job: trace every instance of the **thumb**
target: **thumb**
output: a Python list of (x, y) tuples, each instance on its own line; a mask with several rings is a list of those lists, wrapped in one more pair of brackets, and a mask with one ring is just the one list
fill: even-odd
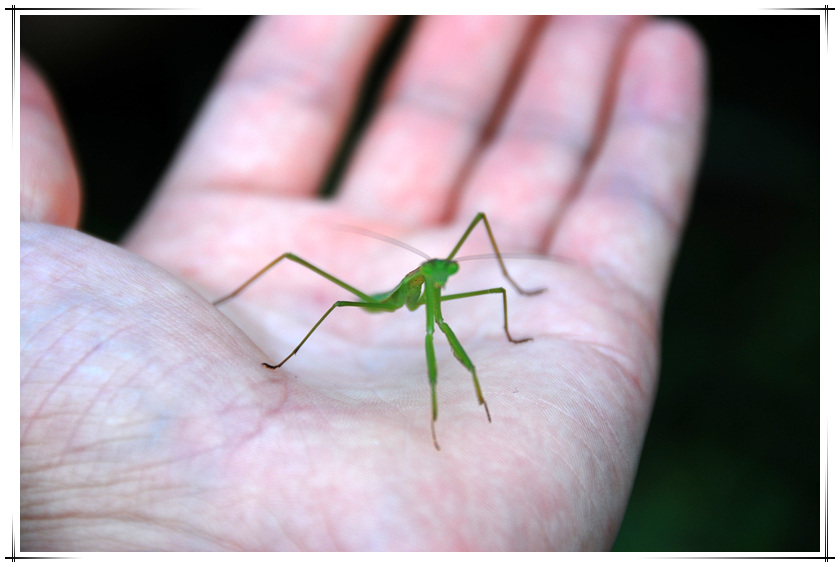
[(43, 222), (73, 227), (78, 224), (80, 212), (80, 186), (79, 177), (66, 132), (61, 120), (55, 100), (45, 82), (34, 68), (26, 59), (22, 58), (20, 72), (21, 179), (20, 200), (21, 221)]

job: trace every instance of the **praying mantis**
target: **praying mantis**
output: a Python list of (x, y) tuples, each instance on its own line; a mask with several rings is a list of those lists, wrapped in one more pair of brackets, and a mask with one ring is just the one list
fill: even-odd
[(505, 288), (499, 287), (447, 295), (441, 293), (449, 278), (459, 270), (459, 264), (454, 258), (476, 226), (483, 223), (503, 275), (521, 295), (532, 296), (544, 292), (545, 288), (524, 290), (508, 274), (486, 216), (483, 212), (478, 212), (447, 257), (443, 259), (431, 258), (410, 247), (405, 246), (428, 259), (416, 269), (408, 273), (395, 288), (387, 292), (367, 294), (328, 273), (290, 252), (280, 255), (229, 294), (213, 302), (216, 307), (235, 297), (262, 275), (285, 259), (301, 265), (355, 295), (360, 301), (336, 301), (315, 324), (292, 351), (277, 364), (262, 363), (266, 368), (277, 369), (284, 365), (303, 345), (320, 325), (338, 307), (358, 307), (370, 312), (393, 312), (403, 307), (413, 311), (422, 305), (426, 305), (426, 326), (425, 349), (431, 395), (431, 426), (432, 438), (435, 448), (440, 451), (435, 429), (438, 413), (436, 388), (437, 382), (437, 366), (433, 342), (435, 324), (444, 333), (456, 358), (471, 374), (479, 405), (483, 406), (489, 422), (492, 422), (488, 406), (482, 392), (475, 367), (449, 325), (444, 321), (441, 309), (441, 302), (499, 293), (502, 298), (504, 331), (509, 342), (517, 344), (531, 341), (532, 338), (513, 339), (508, 328), (507, 295)]

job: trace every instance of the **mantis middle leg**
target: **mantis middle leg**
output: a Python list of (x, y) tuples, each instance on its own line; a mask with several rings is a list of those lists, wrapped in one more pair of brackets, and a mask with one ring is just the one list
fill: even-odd
[(495, 288), (442, 296), (439, 301), (444, 301), (491, 294), (501, 294), (503, 303), (503, 316), (504, 330), (508, 340), (513, 343), (521, 343), (533, 340), (532, 338), (528, 337), (521, 339), (515, 339), (510, 335), (508, 327), (507, 296), (505, 288), (498, 287), (500, 288)]

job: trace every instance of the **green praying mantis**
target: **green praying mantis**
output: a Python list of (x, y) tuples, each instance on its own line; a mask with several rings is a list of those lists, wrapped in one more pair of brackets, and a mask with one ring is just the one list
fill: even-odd
[(437, 366), (433, 342), (434, 329), (436, 324), (447, 338), (456, 359), (471, 373), (479, 405), (484, 407), (488, 420), (492, 422), (487, 403), (482, 393), (475, 367), (449, 325), (444, 321), (441, 309), (441, 302), (499, 293), (502, 297), (504, 330), (509, 342), (518, 344), (533, 340), (531, 338), (513, 339), (508, 328), (507, 291), (502, 287), (445, 295), (441, 293), (449, 278), (459, 270), (459, 264), (454, 258), (476, 226), (483, 223), (503, 275), (521, 295), (532, 296), (541, 293), (546, 289), (523, 290), (509, 275), (503, 261), (485, 213), (479, 212), (446, 258), (442, 259), (431, 258), (410, 247), (406, 247), (428, 258), (418, 268), (408, 273), (395, 288), (387, 292), (367, 294), (324, 271), (296, 255), (288, 252), (279, 256), (229, 294), (212, 303), (217, 306), (235, 297), (262, 275), (285, 259), (296, 263), (327, 279), (358, 297), (360, 301), (336, 301), (315, 324), (288, 356), (276, 364), (262, 363), (267, 368), (276, 369), (284, 365), (302, 346), (327, 317), (338, 307), (358, 307), (370, 312), (393, 312), (403, 307), (413, 311), (422, 305), (426, 305), (426, 325), (425, 348), (429, 382), (431, 390), (431, 429), (434, 446), (440, 452), (435, 429), (438, 412), (436, 388), (437, 380)]

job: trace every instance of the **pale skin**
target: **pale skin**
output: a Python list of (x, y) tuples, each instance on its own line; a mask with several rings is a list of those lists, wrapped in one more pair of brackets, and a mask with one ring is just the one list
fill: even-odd
[[(363, 73), (391, 22), (383, 18), (258, 19), (236, 49), (151, 204), (120, 248), (72, 230), (79, 215), (79, 177), (51, 94), (25, 61), (21, 70), (21, 550), (250, 549), (609, 549), (621, 524), (656, 391), (659, 329), (665, 290), (687, 211), (703, 135), (705, 63), (699, 39), (680, 23), (654, 20), (555, 18), (534, 29), (529, 18), (429, 18), (419, 21), (333, 200), (323, 201), (316, 194), (347, 123)], [(445, 257), (478, 211), (487, 213), (500, 248), (565, 260), (507, 262), (511, 274), (523, 288), (548, 288), (532, 298), (508, 292), (510, 334), (534, 339), (514, 345), (505, 338), (498, 295), (443, 302), (444, 315), (473, 361), (494, 415), (490, 424), (478, 404), (471, 374), (438, 342), (438, 453), (429, 439), (429, 397), (422, 311), (373, 314), (360, 309), (337, 310), (283, 367), (271, 371), (260, 363), (284, 358), (330, 304), (353, 296), (296, 264), (278, 267), (220, 310), (211, 304), (283, 252), (293, 252), (367, 293), (392, 289), (419, 261), (400, 248), (333, 229), (348, 224), (399, 237), (437, 257)], [(446, 286), (452, 294), (507, 285), (493, 260), (466, 262)], [(461, 253), (490, 252), (487, 239), (475, 234)], [(539, 37), (523, 51), (523, 37)]]

